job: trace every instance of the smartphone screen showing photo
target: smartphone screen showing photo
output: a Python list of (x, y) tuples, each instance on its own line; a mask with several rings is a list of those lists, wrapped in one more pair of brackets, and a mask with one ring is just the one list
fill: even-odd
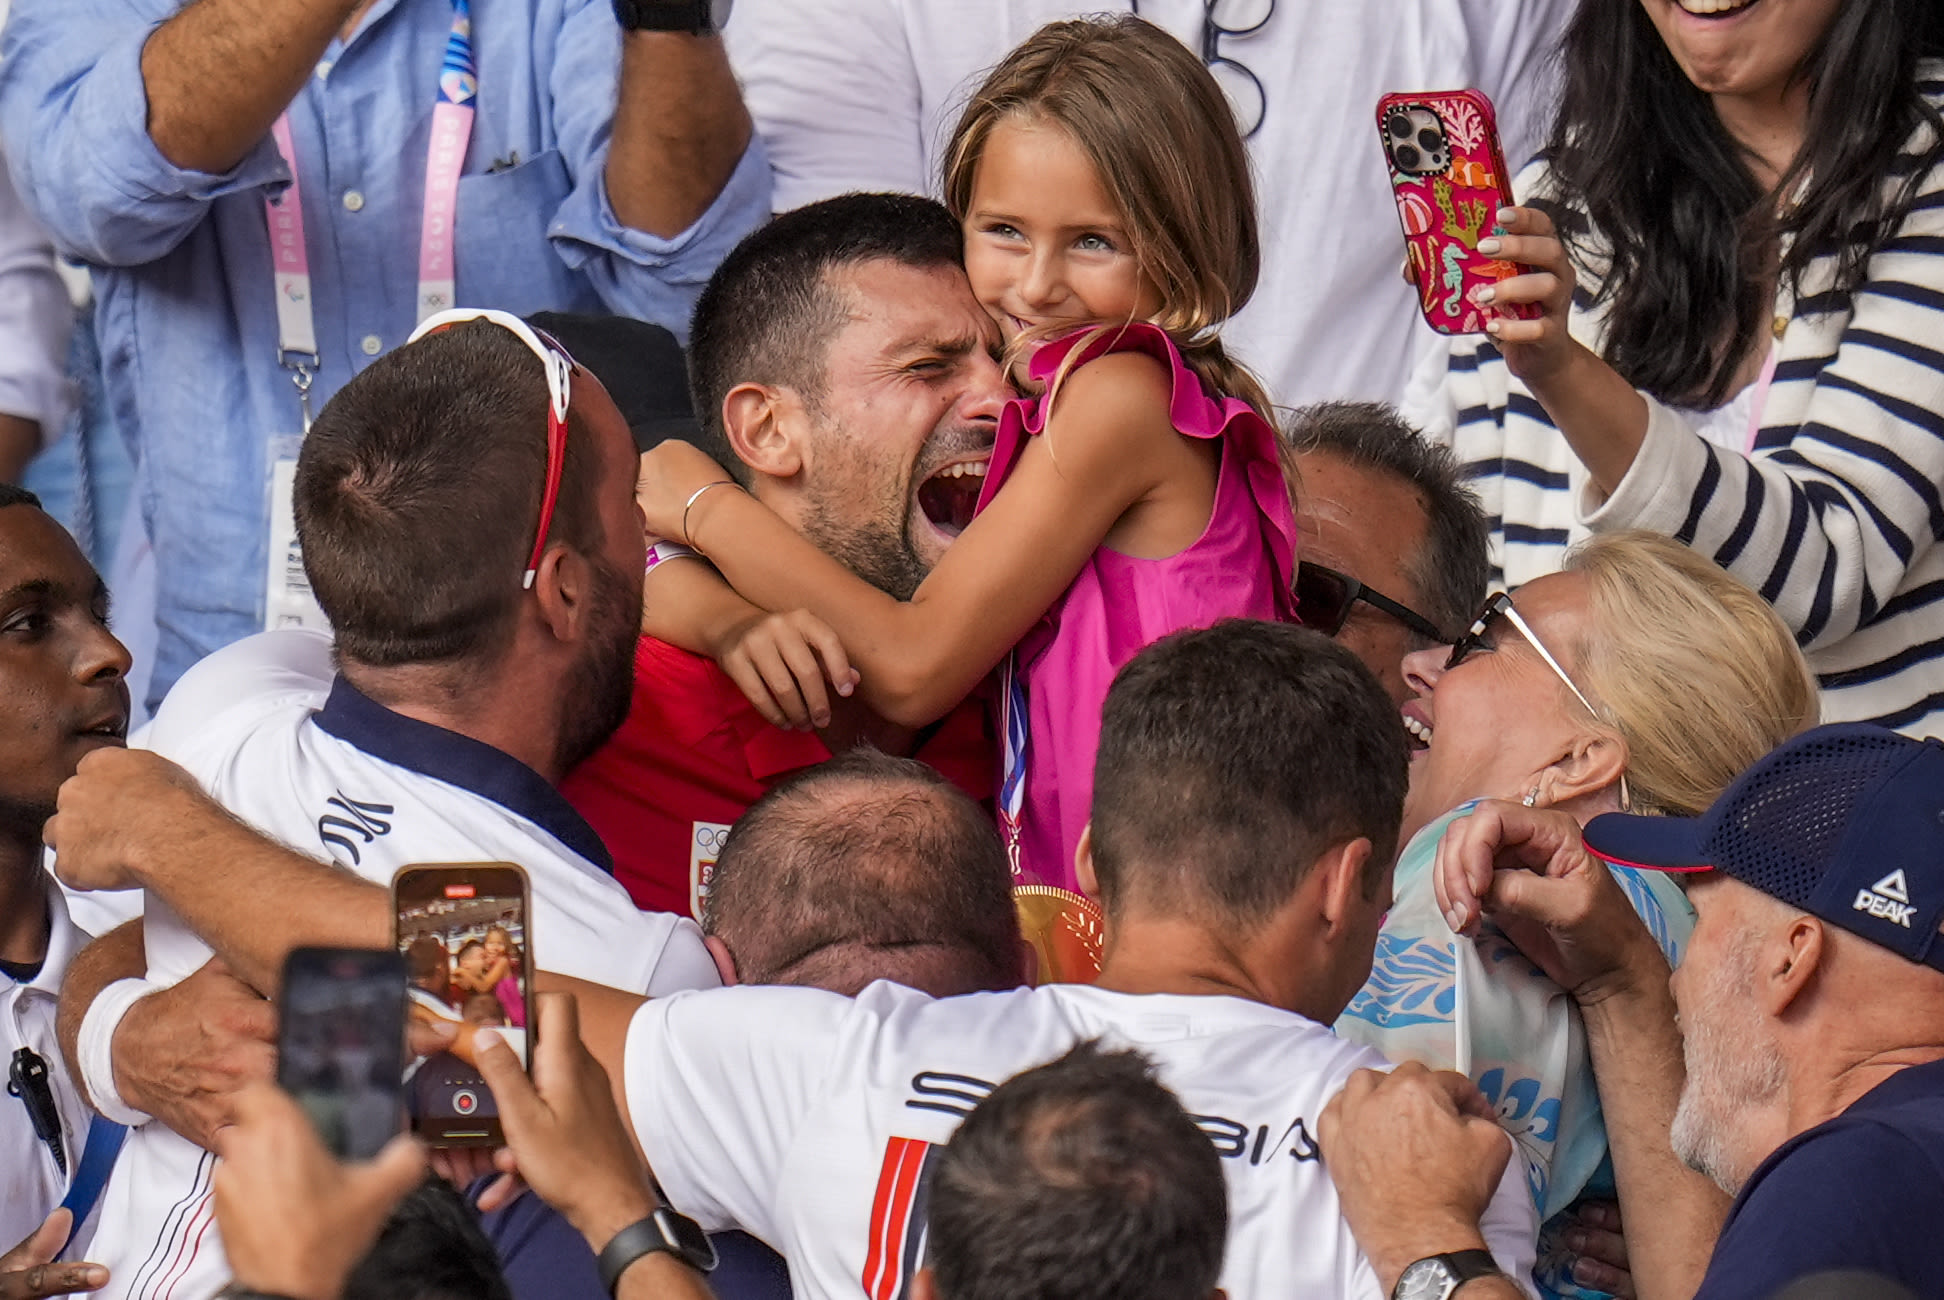
[(442, 1024), (454, 1030), (450, 1046), (414, 1057), (408, 1064), (404, 1091), (414, 1130), (434, 1145), (497, 1145), (501, 1140), (498, 1112), (490, 1090), (473, 1064), (472, 1037), (478, 1028), (489, 1026), (501, 1031), (524, 1064), (528, 1059), (530, 951), (527, 930), (526, 876), (519, 868), (503, 864), (406, 867), (395, 881), (396, 936), (406, 973), (408, 1015), (419, 1024)]
[(327, 1147), (341, 1159), (368, 1159), (404, 1127), (400, 1080), (403, 1063), (405, 1003), (403, 968), (395, 952), (305, 948), (292, 951), (286, 965), (280, 998), (278, 1077), (280, 1086), (302, 1104)]

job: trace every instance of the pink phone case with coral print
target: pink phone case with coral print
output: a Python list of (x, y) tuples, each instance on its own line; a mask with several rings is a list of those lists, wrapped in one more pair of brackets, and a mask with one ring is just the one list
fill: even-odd
[(1513, 203), (1509, 176), (1499, 144), (1491, 102), (1482, 92), (1469, 90), (1387, 94), (1377, 105), (1377, 123), (1423, 314), (1431, 327), (1445, 334), (1481, 333), (1494, 314), (1533, 319), (1540, 315), (1536, 305), (1480, 308), (1471, 299), (1477, 289), (1523, 273), (1528, 268), (1478, 253), (1478, 241), (1493, 231), (1496, 209)]

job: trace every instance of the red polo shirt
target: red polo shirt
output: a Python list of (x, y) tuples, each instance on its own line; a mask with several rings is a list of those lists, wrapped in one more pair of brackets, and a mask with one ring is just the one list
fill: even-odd
[[(762, 793), (788, 775), (830, 759), (832, 753), (815, 733), (783, 730), (768, 724), (715, 662), (645, 636), (638, 641), (632, 702), (628, 719), (605, 746), (570, 774), (561, 791), (604, 840), (613, 856), (616, 875), (641, 908), (699, 916), (708, 877), (727, 829)], [(976, 696), (961, 704), (927, 735), (914, 755), (974, 798), (990, 805), (996, 759), (985, 710)]]

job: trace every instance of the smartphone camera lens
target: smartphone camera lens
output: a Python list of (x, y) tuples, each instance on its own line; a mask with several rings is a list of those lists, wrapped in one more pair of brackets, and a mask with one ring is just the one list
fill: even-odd
[(1412, 134), (1412, 124), (1408, 115), (1400, 111), (1388, 114), (1386, 126), (1388, 134), (1396, 140), (1408, 140)]
[(1418, 132), (1417, 142), (1424, 151), (1434, 154), (1439, 151), (1443, 142), (1435, 129), (1428, 127)]
[(1409, 144), (1398, 144), (1394, 150), (1395, 160), (1400, 170), (1408, 174), (1415, 174), (1420, 168), (1421, 156), (1418, 150)]

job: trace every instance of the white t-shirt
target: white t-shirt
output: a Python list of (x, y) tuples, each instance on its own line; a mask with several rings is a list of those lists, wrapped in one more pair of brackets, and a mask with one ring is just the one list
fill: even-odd
[[(531, 881), (531, 958), (539, 967), (651, 996), (717, 985), (719, 978), (693, 921), (668, 914), (640, 912), (607, 870), (608, 856), (595, 833), (539, 775), (498, 749), (385, 709), (335, 677), (326, 634), (279, 630), (250, 638), (212, 654), (179, 680), (155, 717), (151, 745), (192, 772), (217, 800), (270, 836), (383, 884), (403, 865), (422, 862), (509, 861), (524, 866)], [(192, 1300), (213, 1295), (228, 1278), (207, 1192), (215, 1158), (156, 1122), (132, 1131), (105, 1194), (101, 1225), (87, 1255), (112, 1270), (105, 1296)], [(147, 899), (145, 935), (151, 982), (171, 985), (198, 969), (212, 954), (158, 895)]]
[[(1280, 0), (1263, 28), (1248, 35), (1221, 37), (1217, 53), (1250, 69), (1267, 90), (1267, 113), (1248, 147), (1257, 180), (1264, 248), (1263, 271), (1251, 303), (1223, 333), (1231, 352), (1258, 370), (1276, 402), (1292, 405), (1330, 399), (1399, 400), (1418, 346), (1435, 340), (1401, 274), (1404, 246), (1375, 120), (1376, 101), (1390, 91), (1478, 88), (1493, 100), (1509, 166), (1516, 171), (1542, 144), (1557, 90), (1549, 59), (1577, 0)], [(988, 69), (1046, 22), (1101, 11), (1130, 11), (1130, 0), (740, 0), (725, 31), (731, 58), (772, 163), (777, 212), (854, 189), (938, 193), (940, 158), (963, 104)], [(1207, 9), (1202, 0), (1139, 0), (1138, 13), (1200, 50)], [(1239, 26), (1270, 7), (1261, 0), (1217, 6), (1218, 13)]]
[(61, 1202), (81, 1159), (92, 1116), (70, 1076), (56, 1037), (56, 1003), (67, 966), (89, 937), (70, 921), (61, 892), (49, 887), (51, 930), (47, 954), (35, 978), (21, 983), (0, 973), (0, 1084), (17, 1051), (29, 1048), (46, 1062), (49, 1086), (61, 1121), (65, 1173), (48, 1145), (36, 1135), (25, 1103), (0, 1091), (0, 1190), (0, 1253), (21, 1242)]
[[(852, 1000), (810, 988), (741, 987), (650, 1002), (632, 1020), (625, 1055), (627, 1097), (638, 1137), (673, 1204), (711, 1230), (741, 1226), (786, 1255), (798, 1299), (904, 1296), (922, 1256), (924, 1166), (932, 1147), (945, 1142), (971, 1107), (998, 1083), (1092, 1038), (1145, 1052), (1222, 1156), (1229, 1194), (1230, 1239), (1221, 1284), (1232, 1300), (1285, 1300), (1290, 1296), (1381, 1297), (1379, 1282), (1342, 1219), (1337, 1194), (1313, 1142), (1317, 1118), (1353, 1070), (1388, 1067), (1381, 1056), (1295, 1014), (1232, 997), (1119, 994), (1088, 986), (1060, 985), (939, 1000), (880, 981)], [(1538, 1224), (1516, 1164), (1510, 1164), (1483, 1229), (1499, 1264), (1515, 1279), (1530, 1277)]]

